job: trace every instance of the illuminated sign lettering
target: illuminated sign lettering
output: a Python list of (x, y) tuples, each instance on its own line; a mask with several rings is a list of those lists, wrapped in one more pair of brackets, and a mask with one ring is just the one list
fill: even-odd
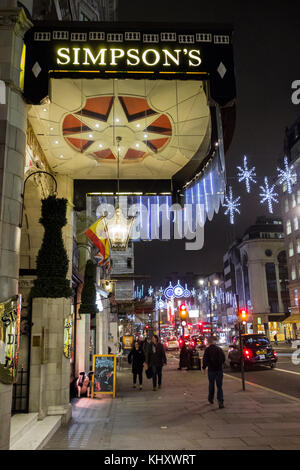
[(96, 50), (92, 50), (87, 47), (61, 47), (57, 51), (56, 61), (57, 65), (79, 65), (118, 66), (125, 59), (127, 66), (137, 66), (142, 63), (147, 66), (152, 67), (159, 64), (165, 67), (175, 66), (179, 67), (186, 56), (189, 67), (198, 67), (201, 63), (200, 50), (196, 49), (177, 49), (171, 50), (165, 49), (159, 50), (150, 48), (142, 51), (138, 49), (128, 49), (127, 51), (121, 48), (100, 48)]

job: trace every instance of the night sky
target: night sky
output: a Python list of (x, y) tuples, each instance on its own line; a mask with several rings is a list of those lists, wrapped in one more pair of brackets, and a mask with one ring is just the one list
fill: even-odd
[[(204, 247), (199, 251), (185, 251), (183, 241), (135, 243), (135, 270), (137, 274), (148, 273), (154, 277), (163, 279), (164, 273), (175, 271), (180, 272), (210, 273), (222, 269), (222, 258), (230, 242), (241, 236), (248, 226), (253, 223), (258, 215), (268, 215), (267, 211), (259, 202), (259, 188), (256, 184), (250, 196), (246, 192), (245, 185), (238, 183), (236, 165), (241, 165), (245, 153), (248, 158), (248, 167), (256, 166), (257, 182), (262, 185), (264, 176), (276, 177), (277, 159), (283, 156), (283, 143), (285, 127), (291, 125), (300, 113), (300, 106), (293, 105), (291, 101), (291, 83), (300, 78), (300, 2), (295, 0), (282, 1), (276, 0), (210, 0), (206, 2), (198, 0), (153, 0), (149, 2), (133, 0), (119, 0), (119, 21), (132, 21), (202, 23), (230, 23), (234, 30), (233, 44), (236, 75), (237, 97), (237, 116), (234, 137), (226, 157), (227, 182), (233, 186), (233, 194), (241, 197), (241, 216), (237, 215), (235, 226), (230, 225), (228, 217), (223, 215), (223, 207), (211, 222), (206, 222)], [(278, 204), (275, 210), (275, 215), (280, 215)]]

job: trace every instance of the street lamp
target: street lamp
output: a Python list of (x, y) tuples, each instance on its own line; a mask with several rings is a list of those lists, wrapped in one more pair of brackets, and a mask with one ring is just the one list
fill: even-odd
[(54, 176), (50, 173), (44, 170), (38, 170), (29, 174), (26, 178), (24, 182), (23, 188), (23, 192), (21, 195), (22, 201), (21, 212), (20, 216), (19, 227), (22, 228), (23, 218), (24, 203), (25, 199), (25, 194), (26, 184), (29, 178), (37, 174), (46, 174), (51, 177), (54, 181), (55, 185), (54, 194), (58, 193), (57, 192), (57, 182)]
[(200, 278), (199, 283), (202, 287), (204, 285), (204, 281), (205, 280), (201, 279)]

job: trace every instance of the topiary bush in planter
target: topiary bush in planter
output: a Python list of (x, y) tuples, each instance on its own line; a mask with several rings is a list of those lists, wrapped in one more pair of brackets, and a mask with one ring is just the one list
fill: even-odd
[(86, 264), (84, 278), (84, 283), (81, 295), (81, 304), (79, 309), (79, 313), (84, 314), (93, 314), (98, 313), (98, 309), (96, 303), (96, 290), (95, 286), (96, 278), (96, 265), (92, 260), (88, 260)]
[(34, 282), (34, 286), (31, 290), (31, 298), (41, 297), (50, 298), (69, 298), (72, 294), (72, 290), (70, 287), (70, 281), (66, 279), (69, 261), (64, 245), (62, 237), (62, 229), (67, 223), (66, 215), (67, 205), (67, 200), (63, 198), (56, 198), (56, 196), (50, 196), (42, 201), (42, 216), (39, 221), (43, 225), (45, 230), (42, 244), (37, 257), (37, 278)]

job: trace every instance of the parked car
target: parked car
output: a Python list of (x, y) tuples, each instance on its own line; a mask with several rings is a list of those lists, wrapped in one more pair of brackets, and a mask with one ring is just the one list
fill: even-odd
[(167, 338), (164, 342), (164, 346), (166, 350), (178, 350), (179, 348), (179, 343), (175, 336)]
[[(245, 366), (255, 365), (260, 364), (264, 365), (268, 365), (272, 368), (274, 368), (278, 359), (276, 351), (273, 348), (269, 340), (265, 335), (259, 334), (243, 334), (243, 354)], [(236, 366), (240, 366), (240, 345), (239, 338), (235, 336), (234, 340), (234, 344), (230, 345), (228, 353), (228, 358), (231, 368), (235, 368)]]
[(178, 340), (180, 349), (183, 345), (184, 344), (185, 344), (187, 348), (188, 347), (190, 343), (191, 337), (190, 339), (190, 335), (181, 335)]
[(196, 343), (196, 347), (202, 349), (206, 348), (207, 342), (207, 341), (204, 336), (200, 335), (194, 335), (190, 338)]

